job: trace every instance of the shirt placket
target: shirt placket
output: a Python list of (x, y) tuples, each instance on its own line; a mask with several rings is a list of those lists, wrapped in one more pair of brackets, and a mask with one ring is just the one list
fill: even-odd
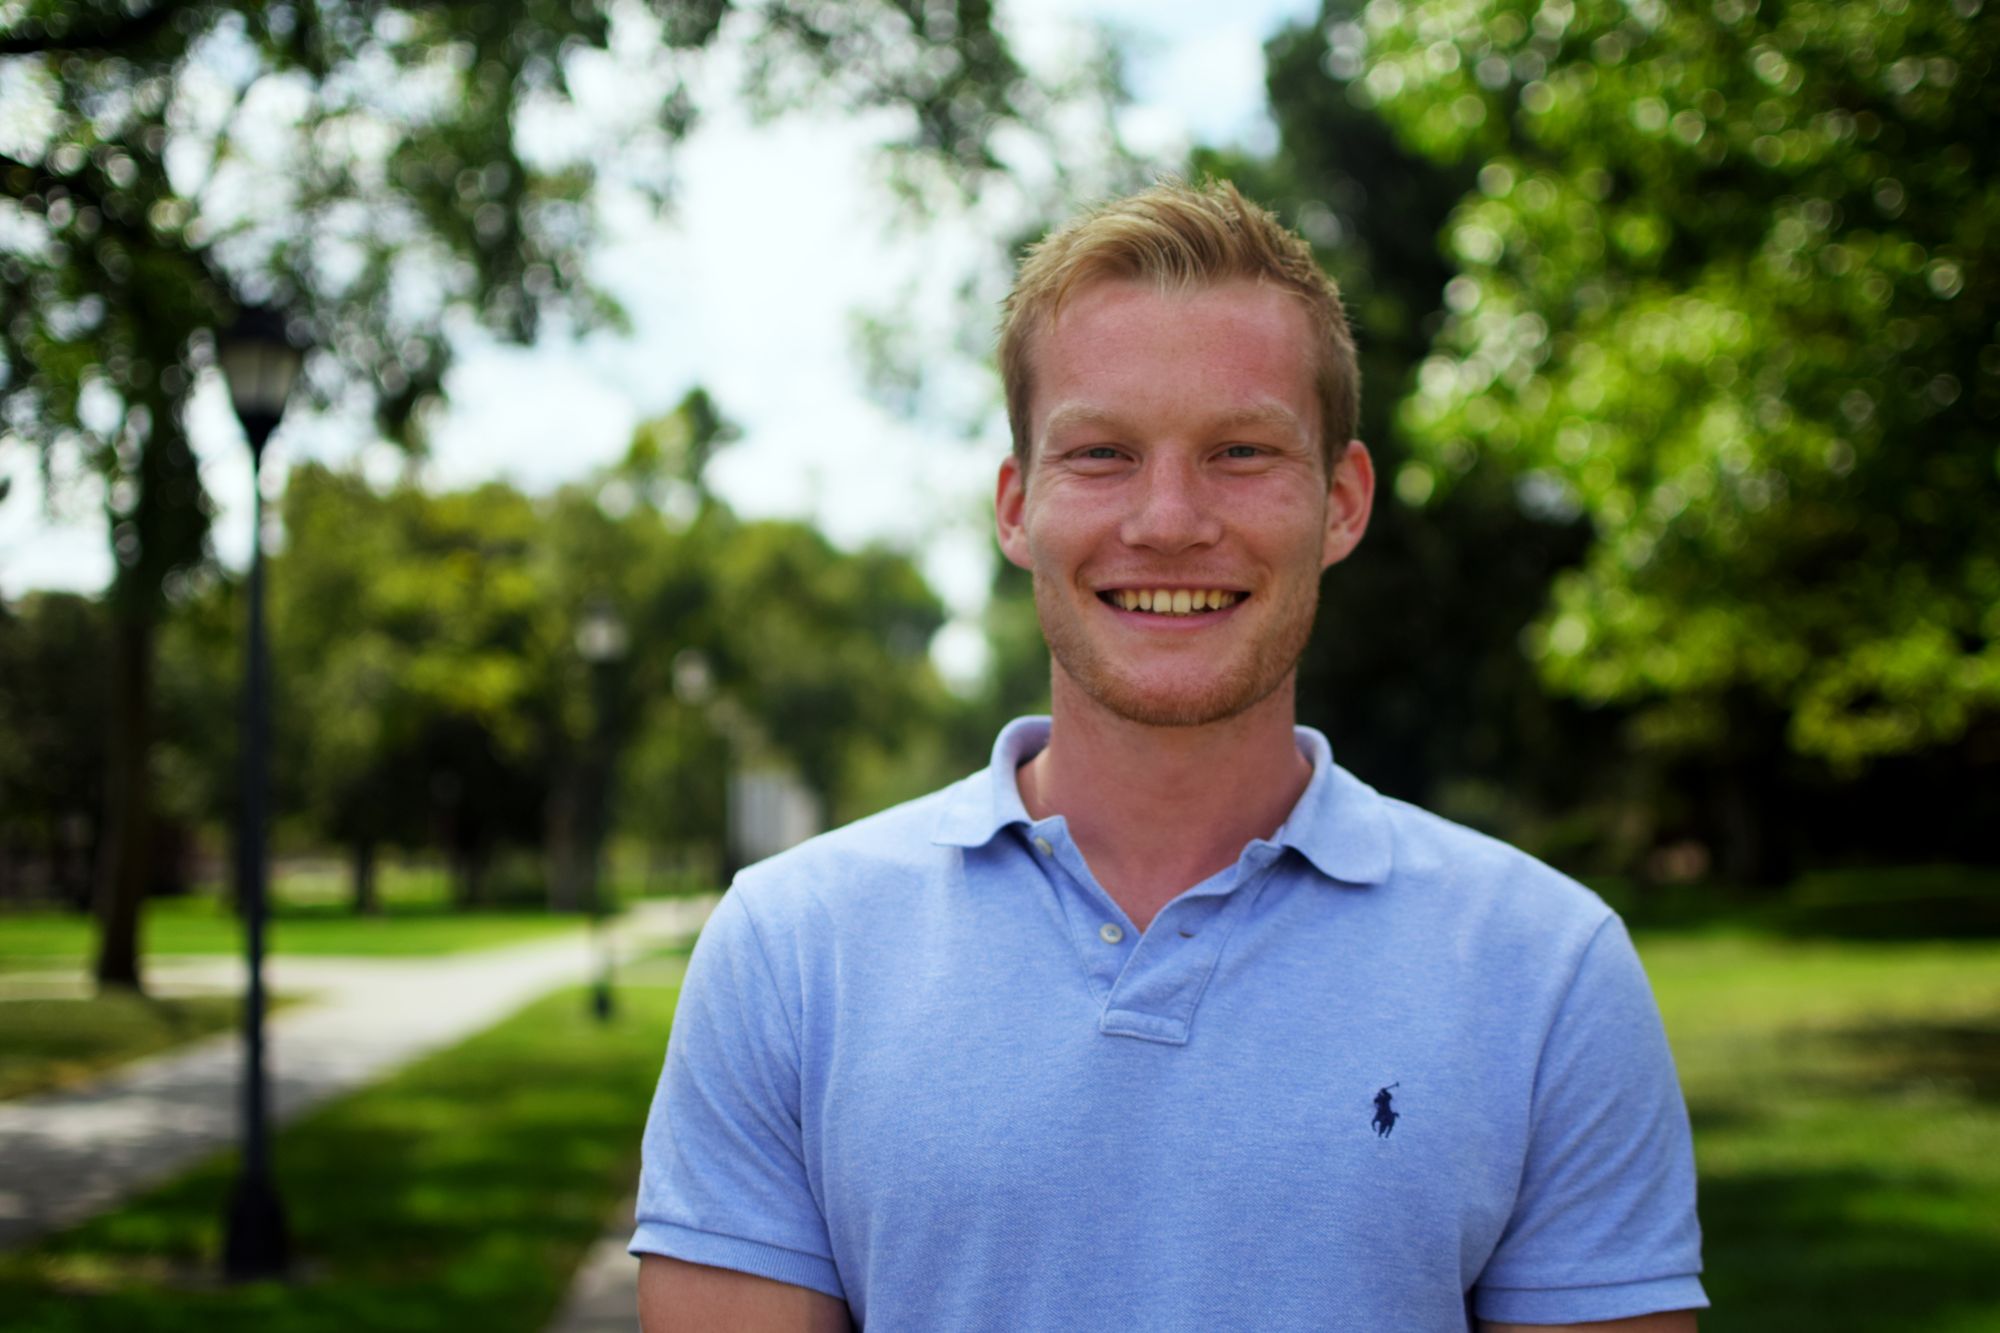
[(1059, 899), (1073, 944), (1092, 990), (1102, 1006), (1099, 1028), (1104, 1034), (1184, 1045), (1199, 1000), (1237, 921), (1249, 909), (1282, 848), (1261, 840), (1250, 845), (1236, 864), (1169, 901), (1143, 935), (1095, 879), (1067, 831), (1066, 822), (1059, 816), (1031, 825), (1028, 839)]

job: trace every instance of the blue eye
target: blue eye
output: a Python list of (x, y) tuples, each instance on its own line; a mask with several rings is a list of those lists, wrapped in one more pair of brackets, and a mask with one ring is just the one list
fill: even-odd
[(1258, 446), (1240, 444), (1229, 446), (1225, 451), (1226, 456), (1235, 459), (1246, 459), (1261, 456), (1263, 450)]

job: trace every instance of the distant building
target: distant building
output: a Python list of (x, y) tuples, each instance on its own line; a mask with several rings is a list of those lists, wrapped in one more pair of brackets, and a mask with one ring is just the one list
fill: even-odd
[(729, 785), (728, 826), (730, 861), (737, 866), (749, 865), (793, 846), (823, 831), (823, 814), (818, 796), (791, 771), (780, 767), (734, 772)]

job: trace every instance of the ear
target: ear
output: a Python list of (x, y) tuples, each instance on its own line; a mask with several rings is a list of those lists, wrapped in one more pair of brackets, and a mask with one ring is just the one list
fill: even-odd
[(1019, 461), (1011, 452), (999, 469), (995, 504), (996, 526), (1001, 550), (1010, 562), (1024, 569), (1032, 569), (1032, 561), (1024, 524), (1026, 477)]
[(1327, 527), (1324, 539), (1322, 568), (1326, 568), (1346, 558), (1359, 544), (1366, 530), (1371, 513), (1375, 482), (1372, 459), (1364, 443), (1351, 440), (1334, 467), (1328, 487)]

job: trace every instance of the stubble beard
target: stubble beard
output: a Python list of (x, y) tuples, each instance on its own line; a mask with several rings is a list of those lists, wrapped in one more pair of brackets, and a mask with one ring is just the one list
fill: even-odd
[(1318, 579), (1313, 579), (1302, 588), (1272, 595), (1285, 597), (1272, 631), (1253, 644), (1244, 659), (1225, 662), (1193, 686), (1171, 689), (1149, 685), (1118, 668), (1092, 641), (1059, 588), (1053, 588), (1038, 573), (1033, 581), (1038, 616), (1056, 668), (1071, 679), (1086, 696), (1118, 718), (1150, 727), (1197, 727), (1231, 720), (1261, 703), (1291, 680), (1308, 644), (1317, 609)]

